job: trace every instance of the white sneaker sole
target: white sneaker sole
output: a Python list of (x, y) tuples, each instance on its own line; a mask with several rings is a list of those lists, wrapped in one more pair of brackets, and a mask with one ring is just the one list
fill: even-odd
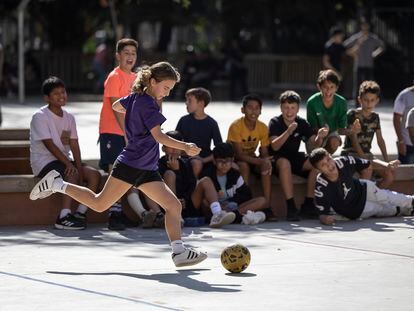
[(175, 261), (174, 263), (177, 268), (178, 267), (190, 266), (195, 265), (205, 260), (209, 256), (205, 255), (207, 254), (201, 253), (200, 254), (197, 258), (194, 259), (190, 259), (186, 261), (176, 263)]
[(87, 227), (70, 227), (58, 224), (56, 224), (53, 226), (57, 229), (64, 230), (83, 230)]
[(54, 193), (51, 189), (52, 185), (48, 185), (49, 189), (45, 190), (40, 190), (42, 183), (49, 179), (53, 176), (55, 177), (59, 176), (59, 173), (54, 170), (52, 170), (41, 179), (33, 188), (29, 196), (30, 200), (34, 200), (41, 199), (45, 198)]
[(209, 227), (210, 226), (212, 228), (219, 228), (225, 225), (227, 225), (233, 223), (236, 217), (236, 216), (234, 213), (230, 212), (223, 217), (219, 223), (210, 223)]

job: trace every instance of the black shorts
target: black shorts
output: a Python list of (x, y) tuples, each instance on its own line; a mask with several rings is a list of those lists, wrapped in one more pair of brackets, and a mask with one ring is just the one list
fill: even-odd
[(108, 173), (109, 165), (113, 165), (117, 158), (124, 148), (125, 146), (125, 141), (124, 136), (119, 135), (115, 134), (110, 134), (104, 133), (99, 135), (100, 152), (100, 156), (99, 167)]
[(156, 181), (164, 182), (158, 171), (144, 170), (138, 169), (127, 165), (121, 162), (117, 161), (114, 164), (113, 169), (111, 175), (116, 178), (126, 182), (134, 186), (134, 187), (138, 187), (143, 184)]
[(286, 159), (290, 162), (291, 168), (293, 174), (299, 176), (306, 178), (309, 174), (309, 171), (303, 170), (303, 166), (306, 161), (308, 157), (308, 156), (303, 153), (304, 152), (300, 152), (296, 154), (288, 157), (276, 155), (274, 157), (273, 167), (273, 171), (277, 177), (278, 175), (278, 171), (276, 168), (276, 161), (281, 158), (285, 158)]
[[(58, 160), (56, 160), (49, 163), (45, 166), (43, 168), (39, 174), (36, 176), (41, 178), (43, 177), (49, 172), (52, 170), (55, 170), (59, 172), (63, 179), (64, 177), (65, 179), (65, 173), (66, 165), (62, 162)], [(75, 163), (74, 161), (70, 162), (75, 165)]]

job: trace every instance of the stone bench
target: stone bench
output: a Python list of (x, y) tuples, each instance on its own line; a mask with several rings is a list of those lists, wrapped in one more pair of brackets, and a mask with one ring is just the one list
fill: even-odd
[[(53, 224), (56, 219), (57, 213), (60, 208), (61, 194), (55, 194), (45, 199), (33, 201), (29, 200), (29, 193), (39, 179), (30, 174), (24, 175), (4, 175), (0, 176), (0, 225), (40, 225)], [(396, 171), (396, 179), (391, 188), (391, 190), (403, 193), (410, 194), (414, 194), (414, 165), (401, 165)], [(271, 204), (275, 214), (279, 218), (284, 219), (286, 213), (285, 206), (285, 199), (281, 189), (279, 180), (274, 175), (272, 178), (272, 200)], [(295, 200), (298, 206), (302, 203), (306, 193), (306, 179), (296, 176), (293, 177)], [(88, 223), (105, 223), (107, 220), (107, 212), (101, 213), (97, 213), (93, 211), (88, 211)], [(255, 177), (251, 181), (250, 186), (255, 196), (262, 195), (261, 180)], [(132, 219), (137, 219), (136, 215), (131, 211), (126, 202), (122, 203), (126, 207), (125, 211)], [(107, 175), (103, 174), (102, 185), (105, 181)], [(74, 207), (76, 206), (76, 202), (74, 202)]]
[(9, 140), (1, 141), (0, 139), (0, 158), (15, 157), (30, 157), (30, 141), (23, 141)]
[(15, 140), (13, 141), (19, 140), (17, 141), (24, 140), (30, 140), (30, 129), (24, 128), (11, 128), (7, 129), (0, 129), (0, 141), (4, 141)]

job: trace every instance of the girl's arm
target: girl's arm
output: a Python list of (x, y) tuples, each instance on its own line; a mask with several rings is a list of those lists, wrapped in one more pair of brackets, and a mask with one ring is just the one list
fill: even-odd
[(124, 108), (120, 102), (120, 99), (116, 100), (112, 105), (112, 109), (116, 112), (124, 114), (126, 113), (126, 109)]
[(159, 143), (166, 146), (177, 149), (185, 151), (189, 156), (193, 156), (198, 155), (201, 150), (202, 149), (198, 147), (193, 143), (188, 143), (177, 140), (172, 138), (161, 131), (160, 125), (158, 125), (151, 129), (151, 133), (154, 139)]
[(124, 134), (126, 145), (128, 142), (125, 133), (125, 116), (126, 110), (122, 105), (120, 102), (120, 98), (116, 99), (111, 97), (111, 103), (113, 99), (114, 100), (115, 100), (112, 104), (112, 109), (114, 110), (114, 114), (118, 123)]

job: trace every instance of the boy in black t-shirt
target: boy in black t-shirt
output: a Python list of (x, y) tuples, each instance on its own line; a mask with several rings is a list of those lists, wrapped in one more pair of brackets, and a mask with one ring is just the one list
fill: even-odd
[[(380, 189), (372, 181), (353, 178), (353, 173), (357, 170), (363, 170), (369, 167), (371, 161), (350, 156), (344, 156), (334, 159), (324, 148), (316, 148), (310, 155), (309, 160), (311, 164), (321, 172), (317, 177), (315, 192), (315, 201), (316, 205), (320, 210), (320, 223), (327, 225), (332, 225), (335, 219), (331, 212), (331, 208), (338, 214), (347, 218), (352, 219), (375, 217), (408, 216), (413, 214), (414, 196), (398, 193), (385, 189)], [(374, 159), (373, 162), (379, 165), (387, 166), (389, 164), (380, 160)]]
[(199, 87), (187, 90), (185, 95), (187, 110), (190, 114), (181, 117), (176, 126), (176, 130), (182, 134), (184, 141), (194, 143), (202, 149), (200, 153), (197, 157), (192, 157), (190, 162), (192, 166), (195, 177), (198, 178), (204, 167), (212, 166), (212, 162), (213, 158), (211, 148), (211, 142), (213, 141), (215, 145), (222, 142), (221, 134), (217, 122), (212, 117), (205, 113), (205, 109), (211, 100), (211, 94), (207, 89)]
[(269, 133), (270, 141), (269, 154), (274, 157), (275, 170), (280, 180), (282, 189), (286, 199), (287, 209), (287, 220), (292, 221), (298, 221), (299, 217), (293, 194), (292, 174), (307, 178), (309, 174), (307, 194), (301, 209), (302, 214), (311, 217), (318, 213), (313, 203), (314, 185), (314, 181), (316, 177), (316, 169), (310, 174), (312, 167), (304, 152), (299, 152), (301, 141), (309, 142), (316, 147), (320, 147), (324, 139), (328, 133), (328, 129), (323, 127), (318, 130), (317, 135), (308, 122), (304, 119), (298, 116), (299, 107), (301, 100), (300, 96), (294, 91), (286, 91), (279, 97), (282, 114), (271, 119), (269, 123)]

